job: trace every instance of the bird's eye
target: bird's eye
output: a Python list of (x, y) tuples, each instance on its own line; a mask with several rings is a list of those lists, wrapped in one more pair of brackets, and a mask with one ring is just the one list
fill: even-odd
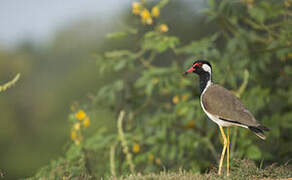
[(202, 63), (195, 63), (194, 62), (193, 67), (202, 67)]

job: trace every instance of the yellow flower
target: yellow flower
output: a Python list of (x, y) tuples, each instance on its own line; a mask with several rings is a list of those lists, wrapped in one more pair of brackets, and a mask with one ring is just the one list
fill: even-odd
[(159, 81), (159, 79), (157, 78), (153, 78), (152, 81), (153, 84), (157, 84)]
[(80, 131), (81, 124), (79, 122), (74, 124), (74, 129), (78, 131), (79, 129)]
[(71, 133), (71, 137), (74, 141), (77, 137), (77, 132), (74, 130), (72, 130)]
[(160, 158), (156, 158), (155, 161), (156, 164), (161, 165), (161, 159)]
[(80, 145), (80, 140), (76, 140), (74, 141), (76, 145)]
[(291, 5), (291, 1), (290, 0), (286, 0), (285, 2), (284, 0), (284, 4), (286, 7), (290, 7)]
[(254, 4), (254, 0), (242, 0), (244, 4), (246, 4), (248, 8), (253, 8)]
[(168, 32), (168, 26), (165, 24), (163, 24), (159, 26), (159, 31), (163, 33)]
[(75, 117), (79, 120), (83, 120), (86, 116), (86, 114), (83, 110), (79, 110), (76, 114), (75, 112)]
[(148, 25), (152, 24), (153, 20), (152, 22), (152, 18), (149, 11), (147, 10), (149, 9), (144, 9), (140, 14), (142, 21), (142, 23), (146, 24), (150, 24)]
[(188, 99), (189, 95), (187, 92), (186, 94), (185, 94), (182, 96), (182, 100), (185, 101)]
[(151, 13), (152, 17), (157, 18), (160, 14), (160, 9), (156, 6), (154, 6), (151, 11)]
[(195, 120), (191, 121), (186, 124), (186, 128), (192, 129), (191, 128), (195, 127), (195, 121), (193, 121)]
[(151, 153), (148, 157), (148, 163), (152, 163), (154, 158), (154, 157)]
[(292, 53), (289, 53), (288, 56), (289, 59), (292, 59)]
[(132, 13), (138, 15), (140, 12), (141, 8), (141, 4), (138, 2), (133, 2), (132, 5)]
[(135, 143), (132, 149), (132, 150), (134, 153), (138, 153), (140, 151), (140, 147), (139, 144), (136, 143), (136, 145)]
[(88, 127), (90, 125), (90, 121), (89, 117), (86, 117), (83, 122), (84, 127)]
[(151, 25), (153, 22), (152, 18), (148, 18), (147, 20), (146, 18), (146, 24)]
[(140, 16), (144, 19), (151, 18), (150, 11), (149, 13), (148, 9), (145, 8), (140, 14)]
[(176, 104), (179, 102), (179, 97), (178, 96), (174, 96), (172, 100), (173, 103)]

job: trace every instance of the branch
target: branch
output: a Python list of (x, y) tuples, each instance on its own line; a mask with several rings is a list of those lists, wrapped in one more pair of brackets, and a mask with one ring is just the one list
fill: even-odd
[(110, 167), (111, 175), (114, 177), (116, 177), (115, 164), (115, 149), (117, 145), (117, 142), (115, 142), (112, 146), (111, 144), (110, 151)]
[(12, 80), (8, 82), (1, 86), (0, 87), (0, 92), (5, 91), (9, 88), (11, 87), (19, 80), (20, 74), (18, 73)]
[(123, 152), (126, 156), (126, 159), (130, 169), (131, 173), (134, 173), (134, 169), (135, 169), (132, 159), (132, 154), (131, 154), (127, 145), (127, 141), (125, 137), (125, 135), (123, 131), (122, 124), (124, 118), (125, 112), (124, 110), (121, 110), (118, 118), (118, 132), (122, 147), (123, 147)]

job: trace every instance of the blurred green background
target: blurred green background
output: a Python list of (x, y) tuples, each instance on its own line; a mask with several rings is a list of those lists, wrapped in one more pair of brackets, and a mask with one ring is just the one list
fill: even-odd
[(32, 176), (41, 167), (48, 164), (50, 160), (59, 157), (64, 151), (65, 144), (70, 142), (70, 129), (68, 121), (68, 115), (70, 111), (70, 105), (75, 101), (83, 102), (87, 100), (90, 93), (95, 93), (97, 89), (102, 83), (102, 79), (96, 70), (96, 61), (93, 57), (93, 53), (106, 47), (105, 36), (107, 32), (114, 31), (121, 26), (120, 19), (116, 19), (128, 4), (124, 2), (118, 9), (112, 5), (120, 2), (112, 1), (79, 1), (75, 2), (69, 1), (52, 1), (42, 2), (31, 0), (26, 2), (14, 1), (0, 1), (0, 21), (1, 27), (0, 34), (0, 81), (1, 85), (13, 78), (17, 73), (21, 73), (21, 78), (14, 87), (0, 94), (0, 169), (8, 179)]
[[(111, 143), (115, 141), (117, 115), (122, 106), (130, 114), (126, 124), (130, 149), (135, 153), (143, 152), (143, 156), (133, 156), (137, 171), (150, 172), (165, 168), (170, 169), (184, 166), (195, 171), (203, 171), (210, 167), (210, 163), (216, 163), (216, 158), (209, 156), (210, 152), (214, 154), (221, 147), (217, 135), (217, 127), (206, 121), (197, 102), (199, 91), (196, 78), (191, 77), (187, 80), (180, 80), (180, 73), (197, 58), (208, 58), (214, 65), (215, 73), (215, 81), (238, 93), (245, 78), (248, 84), (245, 92), (240, 92), (244, 102), (259, 119), (273, 131), (265, 144), (253, 137), (251, 142), (237, 144), (234, 156), (251, 158), (259, 162), (267, 159), (268, 163), (277, 162), (285, 162), (291, 159), (291, 132), (292, 128), (291, 99), (292, 92), (291, 63), (292, 56), (291, 41), (291, 4), (290, 0), (276, 2), (271, 0), (267, 2), (247, 0), (231, 1), (215, 1), (194, 0), (170, 1), (161, 7), (159, 18), (152, 26), (141, 24), (140, 18), (132, 14), (132, 1), (61, 1), (52, 1), (42, 4), (34, 0), (23, 3), (15, 1), (0, 1), (0, 19), (2, 30), (0, 30), (0, 85), (12, 79), (17, 72), (22, 74), (15, 86), (0, 94), (0, 171), (4, 173), (7, 179), (33, 176), (42, 167), (49, 164), (55, 169), (60, 163), (64, 169), (67, 160), (70, 167), (78, 156), (70, 155), (78, 152), (90, 151), (89, 156), (96, 158), (84, 168), (93, 164), (108, 160)], [(87, 145), (78, 150), (70, 140), (72, 112), (69, 107), (76, 102), (90, 115), (91, 124), (85, 136), (89, 137)], [(158, 68), (144, 74), (139, 72), (127, 75), (134, 78), (135, 86), (127, 88), (126, 72), (132, 72), (131, 66), (141, 67), (137, 62), (129, 62), (140, 50), (140, 39), (144, 39), (141, 43), (142, 55), (147, 60), (153, 51), (155, 53), (154, 64)], [(139, 109), (148, 98), (162, 98), (137, 118), (137, 124), (130, 118), (132, 110)], [(119, 172), (126, 172), (127, 167), (122, 151), (123, 147), (118, 143), (117, 152), (117, 164)], [(106, 166), (98, 165), (90, 169), (99, 173), (86, 172), (92, 176), (97, 177), (110, 173), (108, 161)], [(168, 25), (168, 35), (150, 34), (146, 32), (155, 32), (161, 23)], [(166, 37), (174, 41), (161, 45), (167, 48), (155, 47), (155, 40)], [(114, 84), (119, 79), (123, 80), (123, 88), (116, 85), (100, 92), (106, 84)], [(241, 142), (250, 137), (241, 129), (237, 141)], [(163, 1), (143, 1), (149, 9)], [(117, 59), (126, 63), (111, 71), (117, 65), (109, 62)], [(157, 153), (167, 149), (174, 156)], [(156, 165), (147, 166), (153, 155)], [(115, 49), (117, 52), (110, 55), (103, 52)], [(252, 22), (240, 21), (251, 16)], [(43, 173), (53, 171), (44, 169), (38, 177), (42, 177)], [(185, 103), (180, 104), (178, 99), (187, 99)], [(200, 132), (206, 128), (210, 129), (210, 133)], [(208, 150), (196, 151), (206, 145)], [(243, 73), (245, 69), (249, 71), (249, 77)], [(193, 163), (187, 163), (189, 158), (195, 159)], [(64, 159), (58, 158), (68, 152)], [(152, 135), (156, 132), (161, 132), (162, 135)], [(180, 85), (179, 81), (185, 81), (185, 85)], [(271, 24), (278, 28), (269, 29)], [(114, 86), (118, 92), (111, 92)], [(129, 49), (126, 53), (118, 50)], [(258, 149), (266, 149), (262, 154)], [(105, 128), (106, 133), (102, 132), (101, 127)], [(150, 81), (154, 87), (148, 87)], [(100, 141), (103, 137), (105, 146)], [(100, 74), (102, 68), (107, 70)], [(254, 53), (253, 50), (264, 51)], [(184, 143), (176, 144), (184, 139)]]

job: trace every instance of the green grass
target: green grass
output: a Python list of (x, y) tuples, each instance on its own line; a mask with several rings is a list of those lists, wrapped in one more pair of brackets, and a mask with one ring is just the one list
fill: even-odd
[[(217, 176), (217, 168), (212, 168), (202, 174), (184, 170), (171, 171), (171, 172), (166, 171), (158, 173), (149, 173), (145, 174), (139, 173), (127, 175), (126, 173), (121, 176), (117, 177), (110, 177), (106, 175), (104, 177), (96, 176), (92, 175), (98, 173), (94, 172), (89, 172), (84, 169), (77, 168), (79, 163), (70, 166), (69, 164), (64, 164), (66, 160), (62, 163), (59, 163), (57, 166), (44, 168), (34, 177), (26, 178), (28, 180), (53, 180), (57, 179), (70, 180), (131, 180), (205, 180), (203, 179), (213, 180), (217, 179), (222, 180), (250, 180), (259, 179), (263, 180), (274, 179), (282, 179), (291, 178), (288, 180), (292, 180), (292, 166), (287, 163), (281, 165), (273, 164), (264, 168), (259, 168), (253, 161), (249, 160), (232, 160), (231, 165), (230, 172), (230, 176), (227, 178), (225, 173), (221, 176)], [(224, 167), (223, 172), (224, 173), (225, 168)], [(70, 171), (67, 170), (70, 169)]]
[(119, 178), (112, 177), (108, 179), (115, 180), (191, 180), (211, 179), (209, 180), (216, 179), (227, 179), (241, 180), (252, 179), (250, 180), (259, 179), (279, 179), (292, 178), (292, 166), (287, 164), (279, 166), (276, 164), (271, 165), (263, 169), (258, 168), (255, 163), (249, 160), (233, 160), (232, 165), (230, 171), (230, 177), (228, 178), (224, 175), (219, 177), (217, 174), (217, 169), (212, 169), (208, 172), (203, 174), (189, 172), (182, 170), (175, 172), (162, 172), (159, 174), (149, 174), (141, 175), (143, 174), (130, 175)]

